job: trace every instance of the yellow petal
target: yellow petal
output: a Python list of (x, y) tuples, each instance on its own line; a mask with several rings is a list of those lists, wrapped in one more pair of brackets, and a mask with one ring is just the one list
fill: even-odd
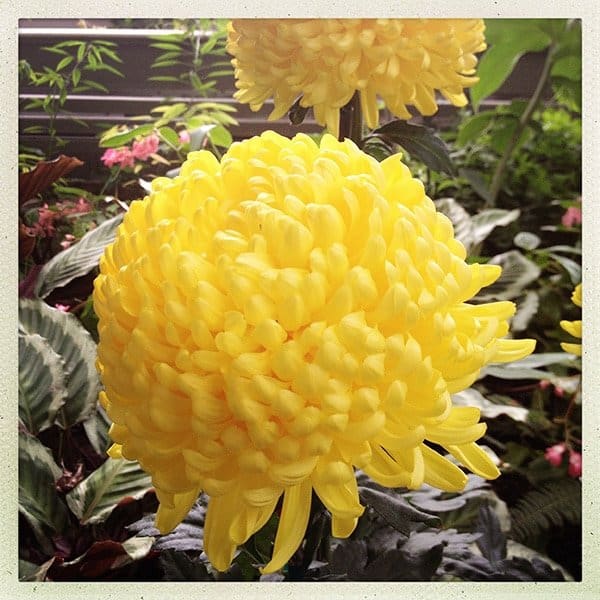
[(340, 538), (346, 538), (350, 536), (356, 527), (358, 522), (358, 518), (341, 518), (335, 515), (332, 515), (332, 523), (331, 528), (333, 537)]
[(230, 493), (216, 497), (211, 497), (208, 504), (204, 527), (204, 550), (213, 566), (220, 571), (226, 571), (229, 567), (234, 556), (237, 544), (228, 536), (232, 521), (241, 507), (241, 499), (237, 489)]
[(169, 532), (177, 526), (185, 517), (198, 497), (200, 490), (198, 487), (188, 492), (173, 495), (173, 501), (174, 507), (170, 507), (160, 504), (156, 515), (156, 527), (163, 535)]
[(367, 466), (363, 467), (363, 471), (376, 482), (382, 485), (393, 488), (400, 487), (407, 487), (410, 482), (410, 475), (405, 468), (393, 459), (388, 452), (379, 446), (374, 446), (373, 451), (372, 460)]
[(446, 448), (453, 456), (474, 473), (486, 479), (496, 479), (501, 473), (486, 452), (475, 443), (461, 445), (449, 445)]
[(235, 544), (240, 545), (247, 541), (249, 537), (258, 531), (264, 526), (271, 516), (277, 504), (277, 499), (269, 504), (261, 507), (246, 506), (234, 516), (229, 531), (229, 537)]
[(310, 480), (306, 480), (300, 484), (287, 489), (284, 494), (284, 498), (271, 561), (260, 571), (263, 573), (272, 573), (282, 568), (300, 545), (305, 534), (310, 512), (312, 488)]
[(364, 512), (364, 508), (359, 501), (356, 480), (354, 477), (350, 480), (343, 484), (328, 484), (313, 480), (314, 490), (329, 511), (343, 519), (355, 518), (359, 516)]
[(561, 346), (565, 352), (566, 352), (580, 356), (582, 355), (582, 345), (580, 344), (565, 343), (561, 343)]
[(421, 449), (425, 466), (425, 471), (424, 482), (439, 489), (450, 492), (457, 492), (463, 490), (468, 480), (467, 475), (459, 468), (454, 464), (427, 446), (423, 444)]

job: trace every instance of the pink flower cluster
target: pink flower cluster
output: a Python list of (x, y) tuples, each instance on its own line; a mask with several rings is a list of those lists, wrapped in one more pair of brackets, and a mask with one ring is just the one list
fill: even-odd
[[(547, 448), (545, 452), (545, 458), (552, 466), (557, 467), (562, 464), (564, 454), (567, 449), (566, 444), (563, 442)], [(569, 449), (568, 470), (568, 475), (573, 478), (580, 477), (582, 472), (582, 457), (580, 452)]]
[(28, 228), (30, 232), (37, 236), (44, 237), (52, 237), (55, 232), (55, 221), (68, 215), (83, 213), (89, 213), (92, 209), (92, 205), (84, 198), (80, 198), (75, 202), (67, 201), (61, 202), (57, 202), (54, 209), (49, 208), (47, 203), (38, 209), (38, 220), (33, 226)]
[(126, 146), (118, 148), (110, 148), (105, 151), (101, 158), (104, 165), (110, 168), (118, 164), (120, 168), (133, 167), (136, 160), (145, 161), (158, 150), (159, 142), (159, 138), (155, 133), (138, 140), (134, 141), (130, 149)]

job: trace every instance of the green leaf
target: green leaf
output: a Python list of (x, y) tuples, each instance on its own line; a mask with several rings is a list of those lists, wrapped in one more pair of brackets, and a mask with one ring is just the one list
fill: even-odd
[(103, 64), (99, 64), (97, 70), (104, 70), (112, 73), (120, 77), (124, 77), (123, 73), (111, 65), (106, 63), (101, 63)]
[(391, 492), (385, 492), (367, 487), (359, 486), (358, 489), (360, 498), (364, 503), (372, 508), (390, 525), (395, 529), (405, 535), (409, 535), (411, 530), (411, 523), (424, 523), (431, 526), (439, 525), (440, 522), (438, 517), (423, 512), (412, 506), (400, 496)]
[(35, 435), (53, 425), (58, 411), (65, 404), (66, 392), (65, 378), (62, 359), (49, 345), (46, 340), (37, 334), (19, 336), (19, 417), (29, 432)]
[(181, 52), (181, 47), (179, 44), (167, 42), (157, 42), (152, 44), (151, 42), (150, 47), (166, 50), (176, 51), (179, 55)]
[(64, 531), (69, 519), (69, 511), (57, 493), (55, 484), (62, 474), (61, 470), (55, 463), (49, 450), (34, 437), (20, 432), (19, 437), (19, 508), (27, 517), (31, 516), (49, 527), (56, 532)]
[(211, 142), (215, 145), (220, 147), (227, 148), (232, 144), (233, 140), (231, 133), (222, 125), (217, 125), (209, 130), (207, 134)]
[(119, 133), (115, 135), (105, 136), (100, 139), (99, 146), (102, 148), (113, 148), (120, 147), (127, 144), (138, 136), (142, 136), (150, 134), (154, 129), (154, 124), (150, 123), (142, 125), (123, 133)]
[(474, 229), (473, 234), (473, 242), (475, 245), (480, 243), (489, 236), (493, 229), (499, 226), (505, 226), (517, 220), (520, 214), (520, 210), (516, 209), (510, 211), (502, 209), (485, 209), (472, 217), (472, 221)]
[[(108, 88), (102, 84), (99, 83), (91, 80), (86, 79), (81, 82), (93, 89), (107, 93), (109, 92)], [(86, 67), (83, 68), (86, 69)]]
[(400, 146), (409, 153), (412, 157), (421, 161), (432, 170), (444, 172), (451, 175), (455, 172), (449, 154), (448, 149), (442, 139), (435, 134), (433, 129), (419, 125), (411, 124), (401, 120), (395, 120), (373, 131), (371, 135), (377, 135)]
[(480, 377), (491, 376), (502, 379), (511, 380), (520, 380), (527, 379), (542, 380), (550, 378), (548, 372), (543, 370), (526, 368), (520, 368), (508, 369), (503, 365), (496, 364), (492, 365), (488, 365), (481, 370)]
[(219, 35), (211, 35), (207, 41), (200, 47), (200, 54), (205, 55), (212, 51), (219, 39)]
[[(121, 63), (123, 62), (116, 52), (104, 46), (100, 46), (97, 51), (101, 54), (105, 55), (114, 61), (114, 62)], [(97, 41), (93, 43), (99, 43), (101, 42)]]
[(51, 559), (40, 565), (19, 559), (19, 581), (43, 581), (46, 579), (46, 575), (49, 569), (55, 561), (54, 555)]
[(178, 82), (178, 78), (173, 76), (153, 76), (148, 78), (148, 81), (153, 81), (172, 82)]
[(519, 360), (507, 363), (503, 366), (510, 369), (531, 368), (543, 367), (555, 364), (569, 364), (572, 360), (572, 355), (565, 352), (551, 352), (549, 353), (536, 353)]
[(471, 116), (461, 122), (456, 141), (457, 145), (463, 146), (474, 140), (487, 128), (490, 123), (496, 116), (494, 111), (488, 110)]
[(174, 66), (180, 64), (184, 64), (180, 61), (176, 60), (156, 60), (151, 66), (151, 68), (158, 68)]
[(514, 237), (513, 243), (518, 247), (527, 250), (533, 250), (539, 246), (541, 242), (541, 238), (537, 235), (533, 233), (526, 231), (521, 231)]
[(41, 49), (49, 52), (63, 56), (68, 56), (68, 53), (64, 50), (60, 48), (54, 47), (42, 47)]
[(553, 78), (552, 83), (554, 93), (557, 101), (573, 112), (581, 112), (582, 102), (582, 86), (580, 81), (576, 81), (566, 78), (557, 76)]
[(167, 143), (176, 148), (180, 145), (179, 137), (176, 131), (169, 127), (165, 126), (158, 129), (158, 133)]
[(19, 303), (19, 331), (23, 334), (38, 334), (47, 340), (53, 351), (59, 355), (63, 361), (67, 388), (67, 397), (64, 405), (59, 411), (56, 421), (64, 430), (78, 422), (86, 420), (94, 411), (100, 386), (98, 375), (95, 368), (96, 346), (90, 335), (73, 315), (51, 308), (41, 300), (21, 299)]
[(86, 45), (82, 43), (78, 48), (77, 53), (77, 61), (78, 63), (82, 62), (86, 49)]
[(116, 231), (124, 216), (121, 214), (105, 221), (99, 226), (85, 234), (76, 244), (57, 254), (45, 264), (39, 275), (33, 292), (40, 298), (45, 298), (55, 289), (65, 285), (74, 279), (88, 273), (97, 266), (105, 247), (115, 239)]
[(573, 81), (580, 82), (582, 75), (582, 57), (579, 55), (568, 55), (556, 60), (551, 69), (551, 76), (556, 77), (562, 77)]
[(535, 263), (527, 258), (517, 250), (513, 250), (496, 256), (490, 260), (490, 264), (499, 264), (502, 268), (502, 274), (498, 280), (485, 288), (476, 296), (477, 301), (506, 300), (510, 300), (520, 295), (526, 287), (539, 278), (541, 270)]
[(164, 106), (163, 117), (164, 119), (171, 120), (175, 119), (185, 112), (188, 108), (187, 104), (181, 102), (168, 106)]
[(488, 187), (488, 183), (482, 174), (478, 171), (474, 169), (468, 169), (459, 169), (459, 175), (467, 180), (476, 194), (486, 201), (486, 203), (491, 204), (492, 202), (491, 196)]
[(71, 510), (79, 519), (82, 524), (104, 521), (119, 502), (127, 497), (138, 498), (142, 497), (152, 485), (150, 476), (144, 472), (136, 461), (130, 461), (123, 459), (108, 459), (97, 469), (68, 493), (66, 497), (67, 504)]
[(551, 40), (549, 36), (538, 28), (536, 24), (527, 19), (500, 19), (496, 20), (486, 20), (486, 37), (491, 45), (480, 59), (477, 71), (479, 82), (471, 88), (470, 95), (474, 110), (477, 110), (481, 102), (499, 89), (510, 74), (521, 57), (527, 52), (535, 52), (543, 50), (549, 45)]
[(69, 55), (60, 60), (56, 67), (57, 72), (61, 70), (70, 64), (74, 59), (74, 57)]
[(501, 414), (505, 414), (517, 421), (526, 422), (529, 413), (528, 409), (519, 406), (495, 403), (490, 401), (474, 388), (469, 388), (452, 395), (452, 404), (458, 406), (470, 406), (479, 408), (483, 417), (488, 418), (494, 418)]
[(84, 421), (83, 426), (89, 441), (94, 449), (100, 456), (104, 456), (111, 444), (111, 440), (108, 433), (111, 422), (106, 413), (99, 403), (96, 412), (88, 419)]
[(548, 255), (560, 264), (569, 276), (573, 285), (580, 283), (582, 278), (581, 269), (581, 265), (573, 260), (555, 253), (551, 253)]
[(71, 75), (72, 82), (75, 87), (78, 85), (81, 78), (81, 72), (78, 68), (74, 68)]
[(539, 295), (533, 291), (529, 291), (514, 300), (517, 307), (516, 312), (511, 321), (511, 331), (515, 332), (524, 331), (537, 313), (539, 306)]
[(203, 84), (199, 77), (194, 71), (190, 71), (189, 76), (190, 82), (194, 88), (198, 91), (202, 91), (206, 86), (206, 84)]

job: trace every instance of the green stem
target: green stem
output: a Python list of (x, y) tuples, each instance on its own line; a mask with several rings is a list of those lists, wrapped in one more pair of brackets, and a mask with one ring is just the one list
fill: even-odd
[(523, 132), (528, 125), (535, 110), (541, 98), (545, 87), (549, 78), (557, 47), (556, 43), (552, 43), (549, 47), (545, 62), (536, 87), (524, 111), (521, 116), (517, 125), (496, 167), (490, 187), (490, 197), (487, 206), (494, 207), (498, 196), (506, 168), (513, 152)]

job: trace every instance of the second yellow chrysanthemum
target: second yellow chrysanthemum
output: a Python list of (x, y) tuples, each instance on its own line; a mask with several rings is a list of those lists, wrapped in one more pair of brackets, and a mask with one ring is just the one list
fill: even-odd
[(381, 98), (392, 113), (402, 119), (411, 118), (406, 105), (412, 105), (425, 116), (437, 112), (436, 89), (455, 106), (464, 106), (468, 102), (462, 90), (473, 85), (479, 80), (474, 76), (477, 60), (475, 54), (486, 49), (483, 19), (245, 19), (232, 21), (229, 26), (228, 51), (232, 54), (238, 90), (234, 97), (257, 112), (268, 98), (273, 97), (274, 107), (269, 119), (277, 119), (284, 115), (298, 97), (302, 96), (300, 106), (313, 108), (316, 121), (337, 136), (339, 128), (339, 110), (349, 102), (356, 91), (360, 93), (361, 106), (368, 126), (374, 128), (378, 123), (377, 95)]

